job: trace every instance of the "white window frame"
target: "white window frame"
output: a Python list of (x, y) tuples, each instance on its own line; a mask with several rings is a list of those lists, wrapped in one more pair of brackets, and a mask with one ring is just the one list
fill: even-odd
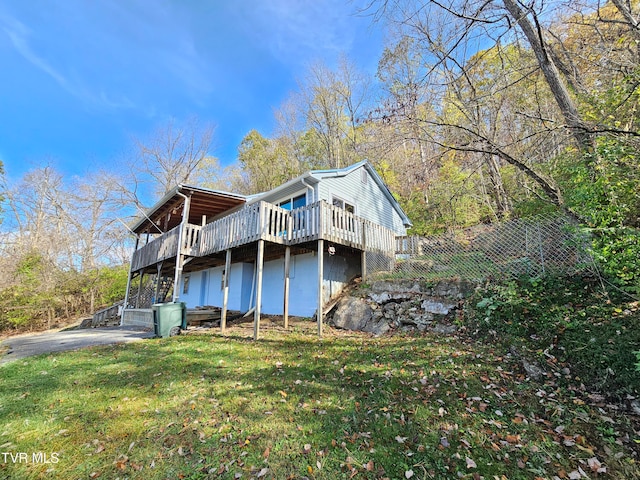
[(298, 197), (303, 196), (305, 197), (305, 206), (308, 205), (308, 191), (309, 190), (305, 189), (294, 193), (294, 194), (288, 196), (274, 203), (276, 206), (281, 207), (281, 205), (287, 202), (291, 202), (291, 209), (293, 209), (293, 200)]
[[(346, 207), (348, 206), (352, 208), (351, 214), (357, 215), (356, 206), (354, 203), (352, 203), (337, 195), (332, 194), (332, 202), (331, 202), (333, 206), (336, 206), (345, 210), (348, 211)], [(341, 203), (341, 205), (336, 205), (336, 201)]]

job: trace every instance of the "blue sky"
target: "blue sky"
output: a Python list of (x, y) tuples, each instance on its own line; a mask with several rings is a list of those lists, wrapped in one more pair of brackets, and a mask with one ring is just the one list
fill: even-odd
[(193, 116), (216, 125), (214, 153), (224, 166), (234, 161), (238, 144), (251, 128), (270, 134), (274, 109), (279, 107), (303, 76), (309, 64), (320, 60), (332, 67), (343, 52), (364, 71), (374, 73), (382, 47), (381, 33), (369, 18), (354, 14), (359, 3), (336, 0), (10, 0), (0, 3), (0, 157), (10, 178), (17, 178), (31, 168), (50, 163), (67, 176), (107, 168), (130, 151), (132, 135), (143, 138), (172, 119), (179, 122)]

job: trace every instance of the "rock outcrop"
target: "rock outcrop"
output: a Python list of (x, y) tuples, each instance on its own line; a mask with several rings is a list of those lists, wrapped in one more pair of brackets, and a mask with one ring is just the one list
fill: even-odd
[(457, 329), (454, 323), (456, 314), (464, 299), (473, 292), (475, 285), (459, 281), (442, 281), (433, 283), (417, 280), (383, 280), (374, 282), (368, 289), (361, 289), (340, 299), (329, 320), (330, 324), (338, 328), (368, 332), (379, 335), (394, 331), (410, 332), (415, 331), (422, 332), (429, 331), (440, 334), (453, 334)]

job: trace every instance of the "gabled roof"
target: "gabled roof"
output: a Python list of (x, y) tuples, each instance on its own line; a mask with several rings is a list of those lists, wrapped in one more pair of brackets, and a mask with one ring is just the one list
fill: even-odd
[(182, 211), (184, 204), (184, 194), (191, 197), (188, 222), (192, 224), (200, 224), (203, 216), (211, 218), (245, 203), (250, 204), (260, 201), (274, 201), (290, 193), (292, 194), (304, 188), (313, 187), (324, 179), (345, 176), (360, 168), (365, 168), (389, 202), (399, 215), (406, 227), (412, 227), (411, 222), (380, 176), (369, 162), (365, 160), (344, 168), (309, 171), (269, 191), (254, 195), (246, 196), (239, 194), (180, 184), (171, 190), (139, 219), (130, 229), (137, 234), (146, 232), (157, 233), (167, 231), (177, 226), (182, 221)]
[(267, 201), (276, 199), (305, 187), (312, 187), (324, 179), (328, 178), (345, 176), (354, 171), (360, 168), (365, 168), (376, 183), (393, 208), (396, 210), (406, 227), (410, 227), (413, 225), (400, 205), (373, 166), (366, 159), (347, 167), (321, 170), (313, 170), (305, 173), (269, 191), (247, 197), (247, 203), (254, 203), (262, 200)]
[[(145, 232), (158, 233), (172, 229), (181, 222), (184, 203), (184, 194), (191, 197), (188, 222), (194, 224), (200, 224), (204, 214), (210, 218), (246, 202), (246, 197), (239, 194), (180, 184), (170, 191), (150, 209), (146, 212), (144, 217), (138, 220), (131, 228), (133, 232), (137, 234)], [(166, 229), (164, 224), (165, 218), (170, 214)]]

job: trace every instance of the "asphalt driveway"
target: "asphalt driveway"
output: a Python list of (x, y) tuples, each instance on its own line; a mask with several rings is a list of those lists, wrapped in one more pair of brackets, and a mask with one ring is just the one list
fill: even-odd
[(92, 346), (131, 342), (155, 336), (152, 332), (134, 327), (106, 327), (100, 328), (78, 329), (54, 332), (27, 334), (10, 337), (0, 343), (0, 352), (5, 352), (0, 359), (0, 364), (35, 355), (72, 350)]

